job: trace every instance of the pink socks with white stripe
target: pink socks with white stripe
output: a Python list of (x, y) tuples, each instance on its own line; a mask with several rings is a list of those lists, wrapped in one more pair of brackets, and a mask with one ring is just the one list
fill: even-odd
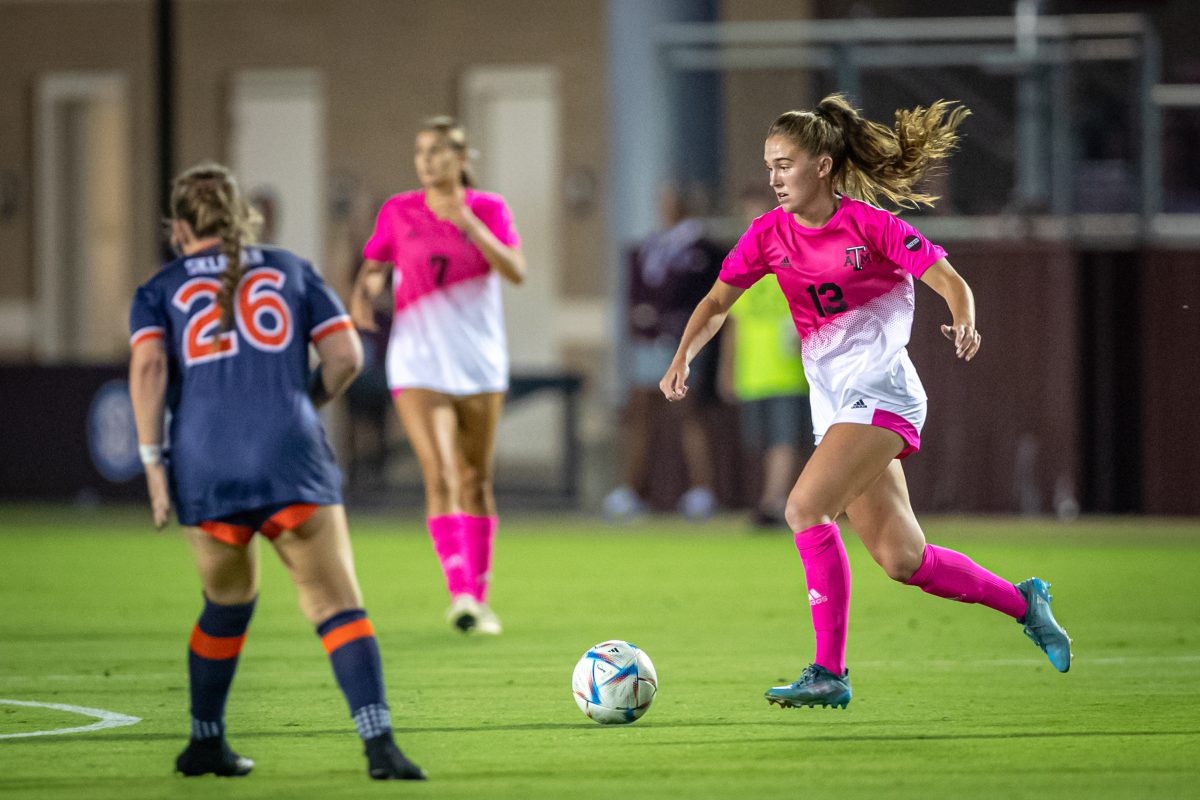
[(982, 604), (1017, 619), (1023, 618), (1027, 610), (1027, 603), (1015, 585), (982, 568), (965, 555), (949, 549), (927, 544), (923, 556), (922, 564), (907, 582), (929, 594), (966, 603)]
[(427, 518), (427, 522), (433, 544), (444, 574), (448, 591), (453, 596), (468, 594), (480, 603), (485, 602), (490, 580), (490, 574), (495, 533), (498, 525), (498, 520), (496, 516), (478, 517), (460, 513)]
[(816, 641), (816, 651), (814, 662), (838, 676), (845, 674), (845, 659), (850, 591), (850, 571), (847, 555), (836, 524), (828, 523), (811, 527), (796, 533), (794, 541), (803, 563)]

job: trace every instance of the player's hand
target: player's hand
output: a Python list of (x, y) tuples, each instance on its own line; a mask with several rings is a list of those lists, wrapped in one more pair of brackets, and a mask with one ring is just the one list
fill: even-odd
[(431, 209), (439, 220), (448, 221), (461, 230), (469, 231), (472, 222), (478, 220), (466, 204), (465, 198), (452, 195), (447, 196), (438, 196), (427, 201)]
[(970, 361), (978, 351), (981, 345), (981, 336), (972, 323), (957, 323), (953, 325), (941, 325), (940, 328), (944, 336), (955, 345), (957, 357)]
[(668, 401), (676, 401), (684, 398), (688, 389), (686, 381), (690, 373), (690, 367), (685, 363), (673, 362), (659, 384), (661, 390)]
[(366, 331), (376, 331), (374, 299), (383, 292), (386, 284), (386, 276), (381, 272), (368, 271), (361, 275), (351, 295), (350, 313), (352, 320), (358, 329)]
[(161, 531), (168, 523), (171, 504), (167, 481), (165, 466), (160, 463), (148, 465), (145, 468), (147, 482), (151, 504), (152, 518), (156, 529)]

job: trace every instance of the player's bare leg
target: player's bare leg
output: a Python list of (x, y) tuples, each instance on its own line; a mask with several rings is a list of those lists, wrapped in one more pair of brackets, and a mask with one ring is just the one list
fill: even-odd
[(316, 629), (328, 654), (339, 685), (346, 698), (368, 760), (368, 774), (375, 779), (423, 780), (425, 773), (404, 756), (394, 743), (390, 714), (385, 695), (381, 657), (373, 628), (362, 605), (362, 597), (357, 580), (344, 508), (339, 505), (321, 507), (293, 530), (284, 532), (275, 539), (274, 546), (296, 585), (301, 610)]
[(356, 578), (352, 551), (344, 509), (341, 505), (320, 507), (303, 523), (294, 530), (281, 533), (273, 542), (275, 550), (288, 571), (296, 588), (300, 609), (311, 624), (317, 625), (337, 613), (362, 606), (363, 600)]
[(1035, 577), (1016, 585), (982, 567), (963, 554), (937, 545), (928, 545), (912, 510), (902, 466), (894, 460), (879, 479), (849, 505), (848, 514), (866, 548), (890, 577), (899, 582), (917, 586), (929, 594), (961, 602), (982, 604), (1008, 615), (1024, 625), (1025, 632), (1047, 656), (1055, 668), (1063, 673), (1069, 669), (1071, 659), (1070, 640), (1049, 609), (1048, 584)]
[(192, 732), (188, 745), (176, 760), (176, 770), (187, 776), (211, 774), (228, 777), (244, 776), (252, 770), (254, 762), (235, 753), (225, 740), (224, 708), (248, 625), (253, 612), (257, 589), (257, 553), (253, 545), (234, 545), (219, 541), (200, 529), (190, 527), (185, 529), (204, 590), (205, 606), (189, 641), (189, 687), (191, 698)]
[(835, 520), (864, 489), (873, 484), (904, 445), (896, 433), (872, 426), (842, 423), (831, 426), (809, 460), (789, 496), (785, 514), (795, 534), (795, 544), (803, 561), (816, 643), (814, 660), (793, 683), (768, 689), (766, 699), (783, 707), (818, 706), (846, 707), (851, 698), (849, 674), (844, 662), (850, 593), (850, 574), (847, 556)]
[(901, 462), (893, 460), (875, 482), (847, 506), (847, 515), (867, 550), (875, 560), (894, 581), (907, 582), (920, 567), (926, 543), (925, 537), (912, 509)]
[(466, 520), (463, 513), (459, 461), (459, 416), (455, 407), (456, 399), (449, 395), (424, 389), (405, 389), (395, 396), (395, 404), (409, 439), (421, 466), (425, 490), (428, 526), (433, 546), (443, 572), (451, 602), (446, 618), (453, 627), (465, 633), (475, 628), (478, 617), (477, 602), (472, 594), (474, 588), (466, 546)]
[(498, 518), (493, 489), (494, 455), (496, 433), (504, 401), (503, 393), (487, 393), (455, 399), (455, 407), (458, 418), (459, 483), (461, 490), (464, 526), (464, 547), (472, 596), (478, 606), (474, 632), (495, 635), (502, 632), (501, 623), (487, 603), (487, 595), (490, 584), (494, 541), (498, 525)]
[(426, 499), (427, 514), (430, 518), (462, 513), (457, 449), (459, 420), (455, 408), (455, 398), (442, 393), (420, 388), (410, 388), (399, 392), (394, 402), (408, 438), (421, 467)]

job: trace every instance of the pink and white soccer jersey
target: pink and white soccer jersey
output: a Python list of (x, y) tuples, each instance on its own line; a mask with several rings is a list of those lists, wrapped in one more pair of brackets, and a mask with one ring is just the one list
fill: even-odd
[[(423, 190), (394, 195), (380, 208), (374, 232), (362, 251), (365, 258), (394, 264), (395, 312), (388, 349), (387, 372), (391, 389), (424, 388), (455, 395), (505, 391), (508, 386), (508, 360), (499, 275), (491, 269), (480, 250), (452, 223), (439, 220), (426, 205)], [(510, 212), (500, 195), (466, 189), (466, 203), (503, 245), (514, 247), (520, 243)]]
[(839, 422), (870, 424), (895, 430), (906, 442), (901, 458), (918, 449), (927, 406), (926, 394), (906, 350), (914, 314), (914, 277), (919, 278), (929, 266), (945, 256), (945, 249), (927, 242), (913, 227), (886, 210), (843, 196), (833, 217), (821, 228), (805, 228), (780, 207), (756, 219), (724, 261), (719, 279), (735, 287), (748, 288), (766, 274), (774, 273), (788, 302), (802, 345), (803, 361), (809, 384), (815, 437), (818, 443), (831, 424)]

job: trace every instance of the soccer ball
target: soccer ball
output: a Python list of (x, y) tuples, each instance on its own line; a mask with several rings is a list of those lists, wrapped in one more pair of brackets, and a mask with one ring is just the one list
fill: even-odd
[(572, 688), (576, 703), (588, 717), (601, 724), (627, 724), (635, 721), (645, 714), (656, 695), (658, 681), (654, 666), (646, 653), (633, 644), (619, 640), (611, 640), (596, 645), (586, 651), (575, 667), (572, 678)]

